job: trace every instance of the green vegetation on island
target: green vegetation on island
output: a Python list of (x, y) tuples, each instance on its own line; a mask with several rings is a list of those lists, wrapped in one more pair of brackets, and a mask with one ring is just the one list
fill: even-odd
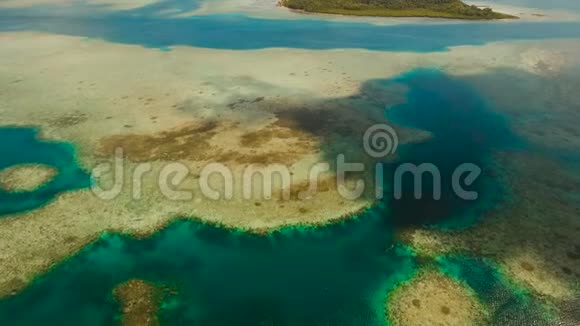
[(402, 17), (422, 17), (445, 18), (462, 19), (483, 20), (517, 18), (517, 17), (505, 14), (495, 12), (490, 8), (481, 8), (474, 5), (468, 5), (459, 0), (280, 0), (281, 5), (291, 9), (302, 10), (309, 12), (332, 14), (367, 16)]

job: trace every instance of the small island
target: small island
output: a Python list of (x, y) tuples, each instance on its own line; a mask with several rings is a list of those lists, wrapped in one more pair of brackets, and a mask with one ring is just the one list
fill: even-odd
[(485, 20), (518, 18), (511, 15), (495, 12), (491, 8), (485, 7), (481, 8), (474, 5), (468, 5), (459, 0), (280, 0), (280, 5), (295, 10), (302, 10), (306, 12), (363, 16), (402, 17), (422, 17), (475, 20)]

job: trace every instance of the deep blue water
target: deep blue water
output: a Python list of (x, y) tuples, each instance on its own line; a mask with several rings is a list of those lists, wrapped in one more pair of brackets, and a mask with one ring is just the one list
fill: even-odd
[[(388, 109), (386, 113), (389, 121), (402, 125), (431, 132), (433, 136), (428, 142), (401, 147), (401, 154), (405, 161), (417, 165), (424, 163), (434, 164), (441, 178), (441, 199), (434, 201), (433, 177), (427, 176), (423, 177), (422, 192), (423, 196), (419, 201), (414, 198), (414, 181), (410, 174), (403, 181), (403, 199), (391, 202), (397, 222), (405, 225), (434, 224), (446, 228), (463, 228), (471, 226), (482, 213), (502, 197), (507, 195), (502, 185), (491, 177), (490, 156), (493, 150), (522, 148), (526, 144), (511, 131), (508, 120), (503, 116), (493, 111), (487, 102), (475, 90), (459, 79), (445, 75), (437, 70), (419, 69), (407, 73), (397, 78), (378, 83), (384, 84), (401, 83), (409, 88), (405, 103)], [(452, 186), (452, 175), (463, 163), (474, 164), (482, 170), (481, 174), (472, 185), (461, 184), (466, 191), (478, 190), (479, 197), (473, 201), (465, 201), (457, 195), (458, 191)]]
[[(544, 318), (536, 314), (528, 314), (530, 301), (517, 292), (495, 271), (495, 267), (484, 260), (464, 256), (440, 257), (436, 260), (416, 257), (412, 250), (395, 241), (398, 221), (416, 206), (424, 203), (408, 201), (397, 206), (388, 200), (350, 220), (330, 226), (310, 229), (289, 228), (263, 236), (222, 229), (190, 221), (178, 221), (148, 239), (140, 240), (118, 235), (105, 235), (97, 242), (40, 277), (22, 292), (0, 301), (0, 325), (100, 325), (113, 323), (119, 315), (119, 307), (112, 297), (113, 286), (132, 278), (138, 278), (177, 289), (164, 293), (160, 317), (166, 325), (385, 325), (385, 300), (391, 290), (414, 275), (419, 267), (432, 266), (457, 279), (466, 282), (486, 303), (499, 308), (491, 317), (501, 321), (502, 313), (523, 318)], [(485, 162), (491, 150), (512, 137), (506, 120), (494, 113), (476, 92), (459, 81), (434, 70), (416, 70), (389, 81), (375, 81), (381, 83), (403, 83), (409, 87), (407, 104), (393, 110), (401, 114), (394, 120), (434, 131), (433, 152), (422, 145), (411, 145), (402, 152), (403, 159), (423, 160), (452, 165), (464, 161)], [(459, 205), (454, 201), (444, 201), (444, 206), (453, 206), (446, 214), (461, 214), (469, 211), (469, 205)], [(15, 164), (28, 154), (24, 145), (33, 148), (32, 144), (21, 143), (21, 150), (13, 152)], [(463, 124), (454, 128), (447, 122), (458, 118)], [(434, 210), (437, 219), (447, 217), (438, 210)], [(481, 191), (496, 189), (475, 185)], [(407, 224), (422, 224), (424, 220), (420, 219)], [(454, 157), (441, 160), (442, 154)], [(440, 142), (448, 147), (443, 153)]]

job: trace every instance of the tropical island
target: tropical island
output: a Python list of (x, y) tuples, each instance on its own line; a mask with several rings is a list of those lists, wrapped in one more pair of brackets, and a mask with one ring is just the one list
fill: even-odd
[(468, 5), (460, 0), (280, 0), (280, 5), (295, 10), (302, 10), (306, 12), (363, 16), (402, 17), (421, 17), (478, 20), (507, 19), (518, 17), (510, 15), (496, 12), (487, 7), (483, 8), (473, 5)]

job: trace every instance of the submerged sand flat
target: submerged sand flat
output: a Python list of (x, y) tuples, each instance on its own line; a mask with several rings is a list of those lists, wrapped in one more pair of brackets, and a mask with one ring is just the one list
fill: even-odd
[[(143, 235), (153, 232), (177, 217), (195, 217), (209, 222), (258, 231), (287, 225), (324, 223), (356, 212), (374, 202), (370, 194), (356, 201), (345, 200), (335, 190), (332, 171), (320, 180), (321, 192), (305, 199), (294, 194), (289, 200), (256, 198), (245, 200), (239, 196), (241, 171), (250, 164), (284, 163), (290, 166), (292, 173), (291, 195), (305, 189), (309, 168), (316, 162), (329, 162), (345, 149), (361, 147), (361, 130), (383, 118), (382, 108), (404, 102), (405, 88), (394, 86), (387, 88), (367, 81), (388, 78), (417, 67), (432, 66), (462, 78), (506, 70), (540, 78), (555, 78), (578, 61), (580, 48), (577, 41), (523, 42), (505, 42), (476, 47), (459, 47), (443, 53), (388, 53), (358, 50), (311, 51), (292, 49), (272, 49), (249, 51), (232, 51), (177, 47), (168, 52), (81, 38), (35, 33), (1, 33), (0, 42), (12, 46), (0, 48), (0, 88), (4, 97), (0, 105), (0, 125), (38, 126), (44, 138), (71, 142), (77, 147), (80, 164), (88, 170), (103, 162), (110, 162), (116, 148), (125, 148), (125, 187), (119, 196), (107, 201), (98, 198), (89, 190), (67, 193), (41, 209), (0, 219), (0, 293), (5, 294), (22, 287), (33, 277), (81, 248), (105, 231), (120, 231)], [(237, 179), (234, 199), (213, 201), (199, 196), (183, 200), (170, 200), (160, 193), (157, 178), (160, 170), (169, 163), (181, 162), (191, 170), (191, 176), (180, 186), (199, 195), (197, 180), (204, 166), (216, 160), (230, 167)], [(144, 176), (141, 196), (136, 200), (130, 175), (143, 163), (150, 163), (152, 172)], [(401, 143), (421, 141), (430, 136), (420, 131), (397, 128)], [(494, 89), (485, 80), (477, 79), (472, 83), (491, 96)], [(349, 159), (373, 163), (364, 152), (350, 152)], [(526, 136), (535, 126), (533, 120), (519, 129)], [(105, 174), (96, 180), (102, 184), (111, 183), (112, 174)], [(551, 138), (547, 137), (537, 141), (549, 143)], [(285, 190), (277, 186), (275, 195)], [(567, 145), (574, 149), (576, 139)]]
[(429, 325), (461, 326), (466, 325), (484, 325), (486, 313), (484, 306), (477, 300), (476, 295), (467, 288), (455, 281), (432, 270), (427, 270), (420, 273), (414, 278), (391, 293), (388, 299), (387, 306), (388, 315), (393, 325), (402, 326)]
[(0, 189), (11, 192), (25, 192), (32, 191), (44, 185), (48, 182), (55, 176), (57, 172), (54, 168), (41, 165), (27, 164), (29, 165), (20, 165), (3, 170), (0, 171)]

